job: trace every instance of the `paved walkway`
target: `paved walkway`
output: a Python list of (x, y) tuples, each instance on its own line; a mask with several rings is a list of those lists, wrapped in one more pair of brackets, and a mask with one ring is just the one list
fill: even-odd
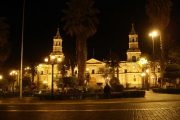
[(180, 94), (169, 94), (155, 93), (152, 91), (146, 91), (146, 94), (145, 98), (146, 100), (157, 101), (165, 100), (166, 101), (172, 101), (170, 100), (176, 101), (180, 101)]
[(179, 120), (180, 116), (180, 95), (168, 94), (162, 94), (154, 93), (151, 91), (147, 91), (145, 98), (125, 98), (109, 99), (87, 100), (66, 100), (48, 101), (40, 100), (35, 98), (25, 97), (21, 100), (17, 98), (1, 99), (0, 102), (0, 120), (10, 120), (14, 119), (19, 120), (72, 120)]
[(8, 103), (6, 104), (11, 103), (38, 103), (55, 102), (55, 101), (61, 104), (62, 102), (62, 105), (65, 101), (66, 105), (68, 103), (72, 104), (71, 103), (79, 101), (80, 103), (78, 104), (83, 104), (83, 102), (89, 102), (100, 103), (102, 102), (107, 103), (122, 102), (120, 103), (125, 102), (151, 102), (155, 101), (153, 102), (162, 101), (180, 101), (180, 94), (165, 94), (155, 93), (151, 91), (146, 91), (146, 93), (145, 97), (141, 98), (124, 98), (108, 99), (99, 99), (93, 100), (95, 99), (91, 100), (51, 100), (53, 101), (47, 100), (49, 101), (43, 100), (39, 100), (38, 98), (32, 97), (22, 97), (24, 98), (20, 100), (19, 98), (3, 98), (5, 99), (0, 98), (0, 103)]

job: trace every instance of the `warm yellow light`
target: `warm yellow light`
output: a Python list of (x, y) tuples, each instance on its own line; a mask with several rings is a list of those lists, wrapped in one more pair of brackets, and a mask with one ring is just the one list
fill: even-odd
[(3, 78), (2, 74), (1, 76), (0, 74), (0, 80), (4, 79)]
[(151, 31), (153, 32), (149, 33), (149, 36), (154, 37), (158, 36), (158, 32), (156, 31)]
[(43, 65), (41, 64), (39, 64), (38, 67), (43, 67)]
[(149, 69), (146, 69), (146, 73), (149, 73)]
[(143, 77), (146, 76), (146, 73), (142, 72), (144, 73), (141, 73), (142, 78)]
[(47, 84), (48, 83), (45, 79), (43, 82), (43, 84)]
[(51, 60), (54, 60), (55, 58), (55, 56), (53, 54), (51, 57)]
[(139, 63), (142, 65), (144, 65), (148, 63), (147, 59), (145, 58), (140, 58)]
[(24, 68), (26, 69), (24, 70), (28, 70), (32, 69), (28, 66)]
[(45, 58), (44, 61), (47, 62), (49, 61), (48, 58)]
[(63, 59), (59, 57), (58, 59), (57, 57), (57, 62), (61, 62), (62, 60)]
[(13, 70), (10, 72), (11, 77), (13, 75), (17, 75), (18, 74), (17, 71)]
[(156, 77), (154, 75), (150, 77), (153, 79)]
[(89, 71), (89, 68), (86, 68), (86, 71)]

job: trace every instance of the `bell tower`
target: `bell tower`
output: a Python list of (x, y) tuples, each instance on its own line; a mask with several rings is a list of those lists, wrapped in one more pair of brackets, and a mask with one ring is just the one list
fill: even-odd
[(131, 33), (130, 31), (129, 38), (129, 49), (127, 51), (127, 61), (131, 62), (135, 62), (140, 58), (141, 54), (141, 52), (138, 45), (138, 34), (137, 36), (136, 32), (134, 28), (134, 24), (132, 24)]
[(56, 58), (60, 58), (64, 59), (64, 55), (62, 49), (62, 39), (60, 35), (59, 28), (57, 28), (57, 30), (56, 34), (53, 39), (53, 50), (50, 55), (50, 56), (54, 55)]

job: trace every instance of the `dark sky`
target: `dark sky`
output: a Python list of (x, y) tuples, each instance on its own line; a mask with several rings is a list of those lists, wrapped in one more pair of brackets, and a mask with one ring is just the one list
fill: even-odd
[[(150, 31), (150, 27), (148, 19), (145, 13), (145, 0), (96, 0), (96, 7), (100, 10), (100, 14), (98, 15), (100, 23), (98, 27), (98, 31), (93, 37), (88, 40), (88, 58), (92, 58), (93, 48), (94, 50), (94, 57), (101, 60), (106, 59), (109, 55), (109, 51), (117, 54), (121, 60), (126, 60), (126, 51), (128, 48), (128, 35), (130, 31), (132, 22), (135, 23), (135, 29), (139, 36), (139, 44), (141, 49), (143, 53), (151, 54), (151, 50), (152, 44), (150, 44), (150, 39), (148, 36), (148, 32)], [(62, 16), (62, 11), (66, 6), (65, 2), (69, 0), (26, 0), (25, 12), (25, 16), (24, 47), (24, 63), (27, 64), (34, 63), (43, 62), (43, 58), (49, 55), (52, 50), (53, 35), (54, 36), (59, 25), (60, 29), (61, 35), (63, 39), (63, 50), (67, 59), (71, 53), (74, 53), (75, 41), (66, 36), (66, 35), (62, 29), (63, 25), (60, 20)], [(10, 32), (11, 32), (9, 40), (11, 44), (12, 49), (9, 58), (4, 65), (13, 66), (19, 66), (20, 62), (20, 50), (21, 34), (22, 12), (22, 0), (1, 0), (0, 9), (0, 16), (7, 17), (7, 22), (10, 26)], [(177, 0), (173, 0), (173, 6), (172, 10), (171, 19), (168, 29), (171, 39), (178, 41), (179, 37), (180, 25), (180, 14), (178, 13), (180, 10), (180, 5)]]

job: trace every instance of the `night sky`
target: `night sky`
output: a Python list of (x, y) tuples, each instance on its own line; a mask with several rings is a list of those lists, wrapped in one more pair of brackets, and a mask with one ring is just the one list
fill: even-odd
[[(135, 23), (135, 29), (139, 36), (139, 43), (142, 53), (151, 54), (152, 48), (151, 50), (152, 45), (148, 36), (148, 32), (150, 31), (150, 25), (147, 16), (145, 12), (145, 0), (96, 0), (95, 6), (100, 10), (100, 14), (98, 15), (100, 23), (98, 26), (98, 30), (96, 34), (88, 40), (88, 58), (93, 57), (93, 48), (94, 50), (94, 57), (100, 60), (108, 58), (110, 51), (117, 54), (121, 60), (126, 60), (126, 52), (128, 48), (128, 35), (131, 29), (131, 23)], [(62, 29), (63, 28), (63, 24), (60, 20), (62, 16), (62, 11), (66, 6), (65, 2), (68, 0), (26, 0), (25, 15), (24, 48), (24, 64), (27, 64), (43, 62), (44, 57), (48, 56), (52, 50), (53, 37), (56, 33), (57, 28), (59, 25), (61, 35), (63, 39), (63, 50), (67, 60), (71, 54), (74, 54), (75, 48), (75, 41), (66, 35)], [(9, 41), (11, 45), (11, 53), (8, 59), (4, 64), (5, 66), (12, 67), (19, 67), (20, 61), (20, 52), (21, 34), (22, 12), (22, 0), (1, 0), (0, 9), (0, 17), (7, 17), (7, 22), (10, 26), (10, 36)], [(171, 39), (175, 40), (178, 44), (179, 41), (180, 21), (180, 14), (178, 13), (180, 10), (180, 5), (177, 0), (173, 0), (173, 6), (171, 16), (171, 20), (168, 29)]]

